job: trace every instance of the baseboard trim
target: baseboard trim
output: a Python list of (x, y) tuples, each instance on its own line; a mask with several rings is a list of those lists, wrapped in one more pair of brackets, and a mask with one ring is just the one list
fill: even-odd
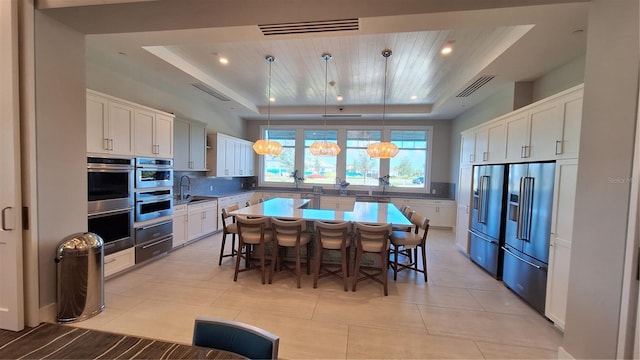
[(575, 360), (575, 357), (574, 357), (561, 346), (558, 349), (558, 359)]
[(52, 303), (50, 304), (40, 308), (39, 311), (39, 317), (40, 323), (45, 322), (52, 323), (56, 323), (57, 307), (56, 303)]

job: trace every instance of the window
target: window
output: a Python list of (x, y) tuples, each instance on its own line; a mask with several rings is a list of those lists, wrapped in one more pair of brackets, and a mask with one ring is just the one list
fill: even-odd
[(268, 135), (268, 139), (280, 142), (283, 146), (283, 150), (280, 155), (274, 156), (264, 156), (263, 165), (263, 171), (262, 178), (267, 182), (293, 183), (294, 179), (291, 175), (295, 169), (295, 141), (296, 131), (295, 129), (291, 130), (284, 129), (280, 130), (272, 130), (265, 130), (265, 134)]
[(395, 157), (390, 159), (389, 168), (390, 182), (390, 186), (396, 187), (415, 188), (425, 188), (426, 182), (427, 165), (426, 161), (428, 144), (427, 131), (411, 130), (390, 130), (390, 140), (398, 147), (399, 152)]
[(305, 184), (335, 184), (336, 173), (337, 157), (328, 157), (314, 156), (309, 150), (310, 145), (315, 141), (320, 140), (325, 140), (329, 142), (337, 142), (338, 130), (304, 130), (304, 174), (303, 176)]
[(372, 159), (366, 152), (367, 147), (372, 143), (380, 141), (381, 135), (381, 130), (348, 130), (346, 142), (346, 156), (345, 177), (346, 181), (353, 185), (379, 186), (380, 159)]
[[(386, 175), (390, 176), (386, 190), (398, 192), (426, 192), (430, 191), (431, 159), (430, 147), (433, 129), (431, 126), (387, 126), (383, 129), (364, 126), (333, 126), (329, 128), (320, 127), (313, 129), (303, 125), (283, 126), (270, 126), (268, 139), (280, 142), (283, 146), (283, 152), (277, 156), (259, 156), (261, 169), (258, 183), (263, 186), (288, 187), (293, 188), (294, 180), (292, 175), (297, 169), (297, 175), (305, 180), (295, 185), (306, 189), (319, 185), (327, 189), (336, 189), (336, 181), (344, 180), (350, 183), (350, 190), (382, 190), (384, 184), (379, 179)], [(393, 142), (399, 149), (398, 155), (390, 159), (372, 159), (366, 152), (367, 146), (382, 139)], [(311, 154), (308, 148), (315, 140), (326, 140), (330, 142), (336, 142), (342, 150), (337, 157), (318, 157)], [(262, 127), (262, 132), (266, 132), (266, 127)]]

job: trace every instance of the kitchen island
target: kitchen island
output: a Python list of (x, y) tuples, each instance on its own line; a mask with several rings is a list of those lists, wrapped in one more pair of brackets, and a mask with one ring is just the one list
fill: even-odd
[(263, 202), (233, 211), (229, 214), (236, 216), (264, 216), (288, 219), (303, 219), (309, 221), (343, 221), (358, 222), (374, 224), (389, 224), (401, 226), (410, 226), (411, 222), (406, 218), (393, 203), (355, 202), (352, 210), (310, 209), (304, 207), (309, 203), (309, 199), (273, 198)]

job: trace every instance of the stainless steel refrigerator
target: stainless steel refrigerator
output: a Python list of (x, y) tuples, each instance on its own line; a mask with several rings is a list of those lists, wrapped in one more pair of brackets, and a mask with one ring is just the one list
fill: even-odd
[(502, 276), (504, 284), (521, 297), (540, 313), (544, 313), (551, 224), (555, 168), (555, 162), (541, 163), (515, 164), (509, 165), (506, 209), (504, 255)]
[(502, 269), (502, 253), (501, 249), (503, 236), (502, 223), (505, 186), (505, 165), (485, 165), (473, 167), (473, 191), (472, 208), (469, 231), (470, 235), (470, 259), (484, 269), (494, 277), (500, 280)]

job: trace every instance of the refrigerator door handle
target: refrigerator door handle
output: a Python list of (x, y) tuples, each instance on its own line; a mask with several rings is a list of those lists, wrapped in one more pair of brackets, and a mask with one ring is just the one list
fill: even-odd
[(519, 256), (518, 256), (503, 246), (504, 247), (501, 247), (505, 252), (519, 260), (537, 269), (546, 271), (548, 267), (544, 266), (540, 266), (533, 263)]
[(530, 240), (532, 220), (533, 211), (534, 183), (534, 177), (524, 177), (525, 187), (525, 199), (526, 203), (525, 205), (526, 209), (525, 214), (524, 231), (525, 231), (523, 239), (527, 241)]
[(523, 231), (524, 215), (524, 198), (523, 193), (524, 195), (524, 179), (522, 176), (519, 181), (519, 187), (518, 202), (517, 207), (518, 205), (518, 210), (516, 228), (516, 239), (523, 239), (524, 235)]
[(472, 230), (468, 230), (469, 233), (477, 237), (482, 240), (492, 244), (498, 244), (498, 242), (494, 239), (489, 238), (482, 235)]
[(486, 201), (490, 177), (486, 175), (481, 176), (479, 185), (478, 212), (477, 221), (482, 224), (486, 224), (487, 220), (487, 210), (488, 212), (487, 205), (488, 204)]

